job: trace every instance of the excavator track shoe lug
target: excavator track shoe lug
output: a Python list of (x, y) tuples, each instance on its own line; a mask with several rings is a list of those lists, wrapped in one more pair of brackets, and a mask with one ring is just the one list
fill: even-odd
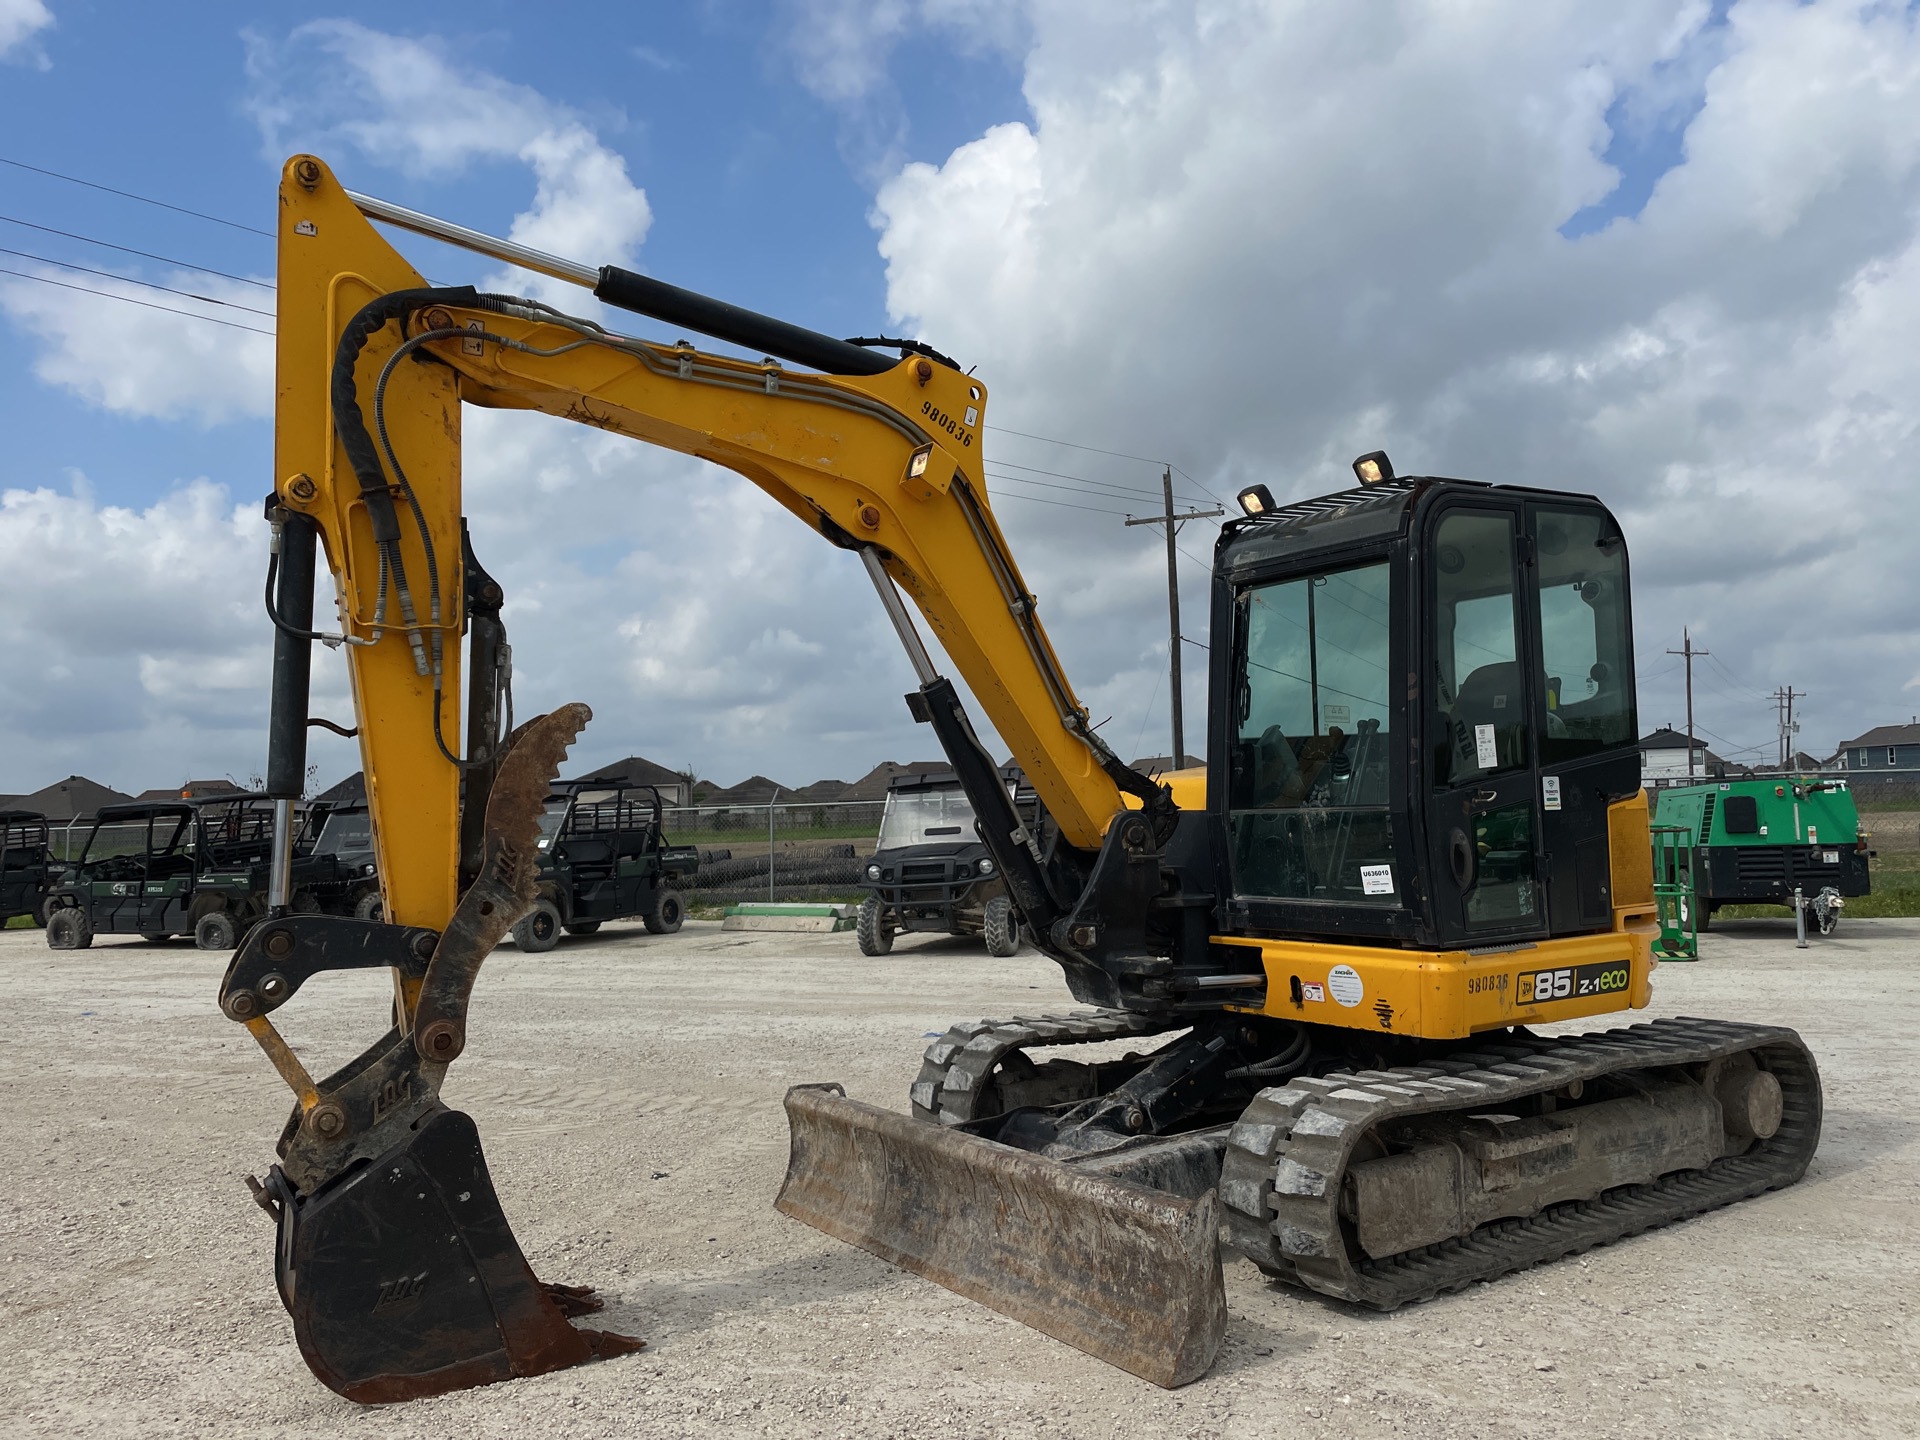
[(333, 1390), (362, 1405), (401, 1402), (516, 1377), (536, 1375), (636, 1350), (644, 1343), (628, 1336), (573, 1328), (566, 1317), (598, 1306), (583, 1287), (544, 1286), (534, 1276), (499, 1206), (472, 1119), (460, 1112), (440, 1109), (380, 1157), (327, 1183), (317, 1193), (282, 1205), (276, 1271), (301, 1352), (315, 1375)]

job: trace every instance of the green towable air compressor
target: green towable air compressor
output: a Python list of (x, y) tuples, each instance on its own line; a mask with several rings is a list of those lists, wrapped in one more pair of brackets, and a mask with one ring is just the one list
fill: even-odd
[(1686, 856), (1701, 929), (1707, 928), (1714, 912), (1729, 904), (1795, 905), (1797, 894), (1819, 934), (1831, 934), (1847, 899), (1870, 894), (1868, 839), (1845, 781), (1828, 777), (1784, 777), (1718, 781), (1659, 790), (1657, 794), (1656, 825), (1689, 830), (1694, 842)]

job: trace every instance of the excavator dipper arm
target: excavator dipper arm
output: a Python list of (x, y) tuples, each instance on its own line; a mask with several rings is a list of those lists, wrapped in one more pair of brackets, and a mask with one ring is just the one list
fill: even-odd
[[(346, 646), (387, 924), (292, 914), (278, 880), (273, 913), (242, 944), (222, 985), (221, 1007), (253, 1034), (297, 1097), (275, 1167), (255, 1196), (278, 1220), (277, 1276), (304, 1355), (326, 1384), (362, 1402), (405, 1399), (626, 1352), (640, 1342), (567, 1325), (591, 1293), (534, 1280), (495, 1197), (472, 1121), (439, 1102), (440, 1077), (466, 1046), (466, 1003), (483, 960), (533, 900), (533, 823), (587, 707), (569, 704), (506, 735), (511, 669), (497, 591), (466, 540), (460, 492), (461, 405), (540, 411), (711, 461), (741, 474), (835, 546), (855, 551), (881, 596), (920, 682), (908, 706), (935, 729), (980, 815), (980, 831), (1036, 937), (1083, 1001), (1147, 1008), (1171, 948), (1147, 916), (1164, 889), (1158, 861), (1180, 818), (1167, 792), (1124, 766), (1090, 729), (991, 510), (980, 457), (986, 387), (922, 346), (893, 359), (610, 267), (597, 272), (347, 192), (317, 158), (289, 160), (280, 190), (278, 372), (270, 609), (277, 627), (269, 786), (287, 815), (304, 772), (310, 642)], [(1214, 1197), (1185, 1198), (1113, 1178), (1061, 1184), (1051, 1161), (822, 1093), (789, 1098), (796, 1147), (781, 1208), (1164, 1385), (1192, 1379), (1210, 1364), (1224, 1326)], [(599, 299), (791, 359), (810, 371), (631, 338), (525, 298), (428, 285), (374, 229), (370, 216), (590, 286)], [(314, 1081), (268, 1018), (315, 972), (372, 965), (394, 973), (396, 1027), (340, 1072)], [(1044, 827), (1023, 824), (961, 705), (921, 640), (902, 593), (911, 601), (1028, 775), (1044, 804)], [(316, 545), (336, 580), (337, 632), (312, 628)], [(1078, 1256), (1035, 1284), (1035, 1255)]]

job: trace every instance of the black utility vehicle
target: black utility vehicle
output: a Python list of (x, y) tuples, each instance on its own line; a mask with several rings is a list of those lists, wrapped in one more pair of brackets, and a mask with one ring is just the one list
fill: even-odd
[(593, 934), (604, 921), (639, 917), (652, 934), (671, 934), (681, 927), (685, 906), (672, 882), (697, 870), (701, 859), (695, 847), (669, 845), (664, 834), (662, 801), (654, 787), (606, 779), (569, 784), (549, 799), (541, 825), (539, 894), (534, 906), (511, 931), (521, 951), (536, 953), (553, 949), (562, 930), (573, 935)]
[(337, 806), (313, 806), (296, 847), (293, 903), (296, 910), (353, 916), (365, 920), (381, 920), (384, 915), (368, 806), (363, 802)]
[(0, 927), (15, 916), (30, 915), (36, 925), (44, 925), (49, 898), (48, 891), (56, 867), (51, 857), (49, 825), (43, 814), (21, 810), (0, 810)]
[[(991, 955), (1012, 956), (1021, 943), (1020, 921), (986, 847), (976, 832), (974, 811), (956, 775), (940, 772), (897, 775), (890, 784), (876, 847), (863, 872), (871, 894), (860, 904), (856, 934), (862, 952), (870, 957), (888, 953), (898, 932), (982, 936)], [(1035, 803), (1016, 766), (1001, 771), (1019, 813), (1030, 820)]]
[[(47, 920), (48, 944), (55, 949), (86, 948), (95, 934), (138, 934), (152, 941), (190, 935), (201, 949), (232, 951), (266, 910), (273, 840), (273, 802), (266, 796), (243, 794), (191, 800), (134, 803), (100, 808), (81, 855), (52, 886)], [(372, 882), (364, 875), (345, 876), (333, 856), (314, 859), (311, 818), (296, 842), (291, 880), (295, 910), (345, 912), (346, 897)]]

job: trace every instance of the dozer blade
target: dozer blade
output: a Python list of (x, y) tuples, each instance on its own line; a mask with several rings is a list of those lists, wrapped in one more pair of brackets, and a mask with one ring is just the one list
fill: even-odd
[(299, 1200), (283, 1197), (276, 1271), (302, 1353), (315, 1375), (338, 1393), (361, 1404), (395, 1403), (637, 1351), (643, 1343), (618, 1334), (574, 1328), (566, 1315), (600, 1308), (598, 1301), (575, 1287), (543, 1286), (536, 1280), (510, 1230), (491, 1183), (474, 1124), (464, 1113), (441, 1110), (375, 1161)]
[(1191, 1200), (1076, 1169), (1053, 1160), (846, 1098), (838, 1086), (796, 1086), (785, 1097), (792, 1138), (789, 1169), (776, 1206), (780, 1211), (1160, 1386), (1177, 1387), (1206, 1373), (1221, 1346), (1227, 1315), (1219, 1253), (1219, 1209), (1214, 1191)]

